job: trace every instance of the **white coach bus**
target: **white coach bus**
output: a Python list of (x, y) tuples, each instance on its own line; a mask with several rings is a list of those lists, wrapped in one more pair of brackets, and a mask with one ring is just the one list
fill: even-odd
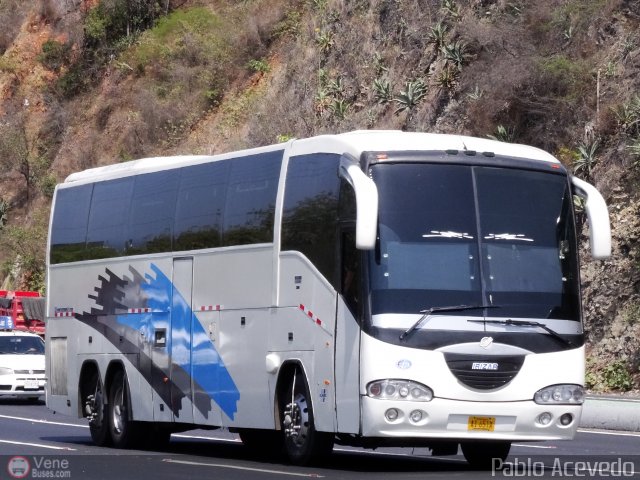
[(229, 428), (251, 447), (285, 452), (293, 463), (305, 463), (330, 451), (334, 443), (363, 446), (423, 446), (440, 455), (462, 452), (473, 465), (507, 456), (512, 441), (572, 439), (578, 426), (584, 395), (584, 341), (573, 195), (583, 197), (593, 257), (606, 258), (610, 253), (610, 227), (606, 203), (594, 187), (570, 175), (554, 157), (536, 148), (469, 137), (389, 131), (367, 131), (317, 137), (222, 155), (150, 158), (74, 173), (55, 189), (49, 234), (47, 292), (47, 406), (57, 412), (87, 418), (94, 443), (124, 447), (168, 440), (171, 433), (196, 428)]

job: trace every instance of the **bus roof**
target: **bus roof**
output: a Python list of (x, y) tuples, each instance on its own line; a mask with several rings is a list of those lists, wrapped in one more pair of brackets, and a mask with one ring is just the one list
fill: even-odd
[(215, 155), (185, 155), (145, 158), (122, 163), (93, 168), (71, 174), (65, 179), (65, 183), (81, 183), (98, 181), (127, 176), (133, 174), (147, 173), (231, 158), (287, 149), (290, 156), (319, 152), (343, 154), (347, 153), (358, 159), (363, 152), (442, 151), (453, 150), (483, 153), (489, 152), (495, 155), (559, 164), (558, 160), (548, 153), (535, 147), (467, 136), (416, 132), (405, 132), (393, 130), (359, 130), (335, 135), (323, 135), (302, 139), (295, 139), (285, 143)]

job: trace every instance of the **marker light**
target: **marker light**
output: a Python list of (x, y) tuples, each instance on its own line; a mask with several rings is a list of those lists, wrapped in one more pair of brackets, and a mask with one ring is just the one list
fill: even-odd
[(398, 418), (399, 414), (398, 410), (393, 408), (392, 409), (388, 409), (385, 413), (385, 417), (390, 421), (394, 421)]
[(552, 420), (552, 416), (549, 412), (545, 412), (541, 414), (540, 414), (537, 419), (538, 423), (544, 426), (548, 425), (551, 421)]
[(581, 385), (565, 384), (554, 385), (543, 388), (534, 394), (534, 401), (538, 404), (554, 404), (577, 405), (583, 404), (584, 400), (584, 389)]
[(431, 401), (433, 398), (433, 392), (430, 388), (419, 383), (407, 380), (390, 379), (371, 381), (367, 386), (366, 390), (368, 396), (372, 398), (387, 400)]
[(567, 426), (571, 424), (573, 420), (573, 416), (569, 413), (564, 413), (560, 418), (560, 422), (563, 426)]

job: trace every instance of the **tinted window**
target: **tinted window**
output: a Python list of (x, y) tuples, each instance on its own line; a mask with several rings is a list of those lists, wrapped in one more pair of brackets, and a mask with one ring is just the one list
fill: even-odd
[(18, 354), (27, 355), (31, 354), (44, 355), (45, 352), (44, 347), (44, 343), (42, 339), (37, 337), (23, 336), (4, 336), (0, 338), (0, 354)]
[(53, 218), (53, 226), (51, 234), (51, 263), (59, 263), (76, 261), (84, 259), (87, 227), (89, 211), (91, 201), (92, 185), (85, 185), (77, 187), (61, 189), (57, 192)]
[(335, 269), (336, 263), (337, 208), (340, 182), (338, 175), (339, 156), (334, 154), (314, 154), (292, 157), (289, 161), (286, 181), (282, 233), (282, 250), (294, 250), (303, 253), (330, 282), (334, 283), (336, 275)]
[(415, 313), (425, 308), (461, 304), (482, 304), (478, 260), (477, 227), (472, 172), (470, 168), (462, 166), (411, 164), (380, 164), (372, 168), (373, 177), (377, 184), (380, 198), (379, 217), (379, 241), (371, 265), (371, 283), (374, 313), (405, 312)]
[(486, 288), (495, 303), (510, 305), (495, 312), (496, 316), (532, 316), (531, 312), (542, 318), (579, 319), (578, 268), (575, 254), (575, 240), (569, 188), (565, 177), (537, 172), (483, 168), (476, 170), (479, 212), (482, 231), (482, 257)]
[(104, 258), (125, 255), (125, 246), (127, 242), (127, 227), (134, 182), (134, 177), (95, 183), (91, 205), (87, 242), (88, 253), (90, 258)]
[(226, 184), (230, 161), (223, 161), (194, 166), (182, 169), (176, 212), (174, 236), (174, 251), (219, 247), (221, 243), (222, 220), (226, 194)]
[(127, 240), (127, 254), (131, 255), (171, 251), (171, 232), (175, 207), (180, 170), (170, 170), (142, 175), (135, 177), (133, 199), (130, 213)]
[(275, 204), (282, 156), (283, 151), (278, 151), (234, 159), (231, 162), (224, 217), (223, 242), (224, 246), (272, 242)]
[[(500, 307), (491, 311), (491, 316), (579, 320), (579, 281), (571, 197), (566, 176), (549, 173), (479, 166), (416, 164), (379, 164), (371, 168), (380, 196), (379, 225), (379, 242), (369, 264), (373, 313), (414, 313), (426, 308), (454, 305), (492, 304)], [(481, 310), (466, 312), (470, 315), (482, 315)]]

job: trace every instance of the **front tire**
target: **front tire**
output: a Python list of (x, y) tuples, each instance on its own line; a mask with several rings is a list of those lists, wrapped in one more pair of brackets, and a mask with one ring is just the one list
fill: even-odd
[(127, 378), (124, 372), (121, 370), (114, 375), (109, 392), (108, 418), (110, 436), (113, 446), (117, 448), (130, 448), (138, 444), (140, 439), (140, 430), (139, 425), (131, 420), (131, 408)]
[(305, 465), (330, 454), (333, 447), (334, 434), (330, 433), (319, 432), (315, 429), (313, 413), (308, 386), (301, 372), (298, 368), (292, 378), (284, 400), (282, 401), (281, 416), (281, 424), (284, 435), (284, 446), (285, 452), (292, 463), (298, 465)]

